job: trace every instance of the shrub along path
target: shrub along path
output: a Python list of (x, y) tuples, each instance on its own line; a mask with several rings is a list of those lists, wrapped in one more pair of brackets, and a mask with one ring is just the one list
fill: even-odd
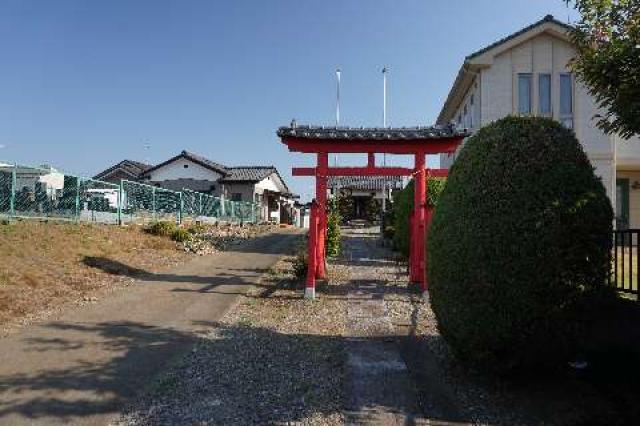
[[(300, 232), (287, 230), (260, 237), (213, 256), (204, 256), (164, 273), (133, 271), (135, 277), (143, 279), (134, 283), (128, 291), (115, 293), (101, 302), (71, 310), (41, 324), (26, 327), (19, 333), (0, 339), (0, 424), (53, 424), (67, 422), (74, 424), (104, 424), (129, 400), (141, 391), (144, 386), (176, 357), (188, 351), (196, 340), (200, 331), (210, 327), (211, 322), (219, 320), (246, 289), (258, 283), (263, 275), (288, 251)], [(113, 259), (104, 258), (94, 264), (107, 270), (129, 270)]]

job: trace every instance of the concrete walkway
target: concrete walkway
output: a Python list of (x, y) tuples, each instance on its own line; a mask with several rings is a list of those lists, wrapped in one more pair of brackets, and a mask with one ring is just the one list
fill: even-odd
[[(229, 251), (210, 256), (200, 257), (167, 273), (155, 274), (139, 271), (145, 277), (126, 290), (111, 295), (95, 304), (74, 309), (42, 324), (27, 327), (19, 333), (0, 340), (0, 424), (107, 424), (125, 403), (133, 398), (159, 372), (191, 348), (199, 333), (209, 331), (213, 322), (219, 320), (235, 301), (290, 249), (299, 232), (292, 229), (265, 236), (242, 244)], [(95, 264), (113, 266), (113, 261), (106, 259), (92, 259)]]

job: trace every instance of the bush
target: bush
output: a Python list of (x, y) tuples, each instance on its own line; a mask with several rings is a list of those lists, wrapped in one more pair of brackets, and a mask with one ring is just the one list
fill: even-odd
[(184, 243), (184, 242), (191, 241), (193, 237), (193, 234), (188, 231), (187, 229), (177, 228), (172, 232), (171, 237), (172, 240), (177, 242)]
[(299, 251), (292, 264), (293, 266), (293, 273), (296, 279), (300, 281), (304, 280), (307, 274), (308, 267), (308, 263), (307, 252), (304, 248)]
[[(405, 188), (401, 191), (394, 192), (393, 213), (393, 236), (394, 248), (400, 252), (402, 256), (406, 258), (409, 256), (410, 238), (410, 217), (413, 211), (414, 205), (414, 182), (412, 179)], [(427, 204), (431, 206), (436, 206), (446, 182), (447, 181), (443, 179), (432, 178), (427, 180), (428, 190)]]
[(160, 236), (171, 236), (177, 228), (176, 222), (166, 221), (158, 221), (150, 224), (146, 230), (149, 233)]
[(342, 224), (346, 224), (350, 220), (354, 219), (355, 213), (355, 207), (353, 199), (350, 195), (344, 194), (339, 194), (337, 197), (338, 210), (341, 217)]
[(205, 233), (207, 231), (207, 227), (204, 225), (200, 223), (195, 223), (188, 226), (187, 230), (188, 232), (193, 235)]
[(549, 119), (508, 117), (485, 127), (469, 139), (452, 167), (429, 232), (428, 249), (430, 296), (440, 331), (460, 360), (493, 372), (513, 373), (560, 365), (578, 354), (582, 333), (587, 319), (583, 309), (603, 287), (608, 273), (613, 214), (603, 186), (572, 131)]
[(335, 257), (339, 255), (341, 244), (341, 240), (340, 225), (341, 219), (337, 200), (335, 198), (328, 200), (327, 232), (325, 244), (326, 253), (328, 257)]

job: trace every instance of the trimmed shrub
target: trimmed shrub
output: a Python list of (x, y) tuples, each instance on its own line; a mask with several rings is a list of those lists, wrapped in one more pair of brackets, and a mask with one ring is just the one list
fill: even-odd
[[(409, 256), (410, 238), (410, 219), (414, 206), (414, 182), (413, 178), (403, 190), (394, 192), (393, 213), (393, 236), (394, 248), (400, 252), (402, 256), (406, 258)], [(431, 206), (436, 206), (446, 183), (444, 179), (431, 178), (427, 180), (428, 190), (427, 204)]]
[(193, 240), (193, 234), (186, 229), (178, 228), (171, 233), (171, 239), (174, 241), (182, 243)]
[(326, 253), (328, 257), (335, 257), (339, 255), (341, 244), (341, 240), (340, 225), (341, 219), (337, 200), (334, 198), (329, 200), (328, 201), (327, 234), (325, 244)]
[(428, 271), (431, 301), (441, 333), (461, 361), (498, 373), (518, 373), (560, 365), (578, 354), (588, 312), (584, 309), (603, 288), (609, 269), (613, 213), (605, 189), (572, 131), (549, 119), (508, 117), (485, 127), (469, 139), (452, 167), (429, 232), (428, 243)]
[(339, 194), (337, 197), (338, 210), (341, 217), (342, 224), (346, 224), (350, 220), (354, 219), (355, 213), (355, 207), (353, 199), (350, 195), (344, 194)]
[(165, 236), (171, 236), (177, 228), (176, 222), (166, 221), (158, 221), (152, 223), (147, 227), (146, 231), (154, 235)]

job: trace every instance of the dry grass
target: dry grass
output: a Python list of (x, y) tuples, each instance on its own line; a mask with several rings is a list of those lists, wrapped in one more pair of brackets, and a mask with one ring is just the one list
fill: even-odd
[[(134, 268), (154, 272), (188, 259), (189, 254), (176, 250), (176, 243), (166, 238), (149, 235), (138, 226), (122, 227), (103, 225), (26, 221), (13, 223), (0, 225), (0, 326), (22, 321), (67, 302), (83, 299), (99, 290), (125, 281), (125, 277), (117, 278), (116, 274), (123, 274)], [(122, 271), (112, 270), (108, 272), (85, 265), (85, 259), (90, 257), (109, 259), (114, 264), (122, 264)]]

